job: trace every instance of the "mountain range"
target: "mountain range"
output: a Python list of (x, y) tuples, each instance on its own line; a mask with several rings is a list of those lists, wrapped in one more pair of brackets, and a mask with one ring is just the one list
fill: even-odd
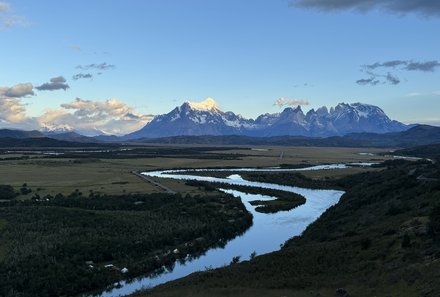
[(260, 137), (240, 135), (227, 135), (211, 136), (207, 135), (199, 136), (176, 136), (156, 138), (143, 138), (125, 141), (120, 138), (104, 136), (90, 137), (83, 136), (72, 132), (55, 135), (45, 135), (38, 131), (27, 131), (0, 129), (0, 147), (64, 147), (103, 146), (123, 144), (128, 145), (151, 144), (168, 144), (172, 145), (179, 144), (226, 145), (262, 145), (315, 146), (338, 147), (400, 147), (405, 148), (424, 145), (440, 144), (440, 127), (424, 125), (417, 125), (403, 131), (384, 133), (352, 133), (342, 136), (319, 137), (293, 136), (286, 135), (282, 136)]
[(202, 136), (176, 136), (157, 138), (146, 138), (133, 140), (132, 143), (161, 144), (189, 144), (210, 145), (214, 146), (219, 145), (242, 145), (295, 146), (341, 147), (401, 147), (405, 148), (423, 145), (440, 144), (440, 127), (425, 125), (417, 125), (406, 130), (398, 132), (380, 133), (352, 133), (342, 136), (318, 137), (296, 136), (282, 136), (258, 137), (238, 135)]
[(141, 129), (122, 137), (126, 140), (142, 138), (152, 138), (176, 136), (225, 135), (238, 135), (264, 137), (290, 135), (314, 137), (342, 136), (351, 133), (382, 133), (405, 131), (409, 126), (389, 118), (380, 107), (367, 104), (357, 103), (350, 104), (342, 103), (329, 109), (325, 106), (316, 110), (312, 109), (305, 114), (300, 106), (293, 108), (289, 107), (278, 113), (260, 115), (255, 119), (248, 119), (230, 111), (226, 112), (220, 110), (217, 103), (213, 99), (209, 98), (200, 103), (187, 102), (166, 114), (156, 116), (153, 120)]
[[(116, 143), (126, 142), (139, 143), (196, 144), (219, 145), (224, 144), (245, 145), (283, 145), (306, 146), (349, 146), (408, 147), (418, 145), (426, 145), (440, 143), (440, 127), (435, 127), (424, 125), (407, 125), (391, 119), (379, 107), (367, 104), (357, 103), (347, 104), (343, 102), (332, 108), (322, 107), (316, 110), (312, 109), (305, 114), (299, 106), (295, 108), (287, 108), (278, 113), (260, 115), (255, 119), (248, 119), (229, 111), (224, 113), (212, 98), (199, 103), (186, 102), (169, 113), (157, 116), (141, 129), (124, 136), (117, 136), (101, 135), (93, 137), (84, 136), (73, 131), (60, 130), (61, 134), (49, 129), (42, 131), (0, 130), (0, 137), (5, 148), (9, 144), (16, 146), (33, 142), (52, 146), (58, 146), (64, 142), (103, 145), (107, 142)], [(57, 140), (53, 144), (48, 139)], [(27, 139), (20, 142), (16, 139)]]

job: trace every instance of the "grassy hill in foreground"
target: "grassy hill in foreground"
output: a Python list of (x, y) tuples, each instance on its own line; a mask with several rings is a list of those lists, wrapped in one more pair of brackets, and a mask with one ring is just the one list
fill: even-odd
[[(437, 296), (440, 291), (440, 245), (439, 241), (440, 227), (440, 167), (438, 163), (432, 164), (425, 162), (412, 163), (404, 161), (389, 162), (387, 169), (379, 172), (371, 172), (345, 178), (336, 182), (337, 186), (345, 188), (347, 192), (341, 199), (340, 203), (331, 208), (306, 230), (302, 237), (293, 238), (281, 251), (257, 257), (253, 260), (223, 268), (194, 274), (188, 277), (160, 286), (153, 290), (139, 293), (135, 296), (316, 296), (339, 296), (335, 293), (338, 288), (344, 288), (352, 296)], [(430, 177), (430, 179), (418, 179), (421, 175)]]

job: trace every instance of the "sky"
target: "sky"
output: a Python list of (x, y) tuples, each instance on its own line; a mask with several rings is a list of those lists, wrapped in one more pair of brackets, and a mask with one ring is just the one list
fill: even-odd
[(0, 127), (27, 129), (73, 128), (91, 135), (98, 131), (113, 134), (124, 134), (141, 128), (155, 115), (166, 113), (186, 101), (199, 102), (209, 97), (215, 98), (221, 109), (254, 118), (263, 113), (281, 111), (284, 107), (301, 105), (304, 111), (324, 105), (330, 107), (342, 102), (350, 103), (361, 102), (380, 106), (391, 118), (407, 123), (424, 123), (440, 125), (440, 2), (435, 0), (203, 0), (89, 0), (64, 1), (0, 0)]

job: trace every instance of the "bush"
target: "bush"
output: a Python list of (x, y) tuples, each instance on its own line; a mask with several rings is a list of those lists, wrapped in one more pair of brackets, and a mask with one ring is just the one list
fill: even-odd
[(432, 211), (429, 217), (429, 222), (428, 227), (429, 233), (434, 240), (440, 240), (440, 206), (436, 206)]
[(402, 242), (401, 244), (402, 248), (407, 248), (411, 246), (411, 241), (409, 236), (406, 232), (403, 237)]
[(363, 250), (365, 250), (369, 248), (370, 248), (372, 242), (370, 238), (363, 238), (360, 243), (361, 243), (361, 246)]
[(14, 199), (17, 195), (14, 190), (12, 186), (8, 185), (0, 185), (0, 200), (10, 200)]

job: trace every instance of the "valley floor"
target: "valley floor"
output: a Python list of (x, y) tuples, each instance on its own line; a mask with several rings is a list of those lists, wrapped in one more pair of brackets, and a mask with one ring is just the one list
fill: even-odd
[[(106, 272), (94, 277), (85, 264), (93, 253), (93, 263), (101, 268), (108, 263), (131, 263), (130, 278), (139, 275), (151, 263), (142, 261), (166, 249), (195, 240), (211, 228), (213, 237), (200, 250), (212, 245), (220, 237), (234, 236), (246, 228), (248, 221), (243, 218), (243, 224), (232, 230), (221, 223), (241, 214), (236, 212), (243, 206), (225, 203), (216, 191), (170, 179), (154, 179), (168, 188), (183, 195), (170, 198), (160, 196), (164, 189), (133, 174), (138, 171), (178, 168), (308, 166), (320, 164), (362, 162), (380, 162), (391, 159), (384, 150), (359, 148), (269, 147), (257, 150), (247, 147), (173, 147), (160, 146), (137, 148), (133, 151), (68, 154), (48, 157), (43, 150), (23, 153), (17, 150), (0, 160), (0, 178), (3, 184), (10, 184), (20, 194), (17, 199), (21, 204), (0, 202), (0, 273), (4, 273), (2, 280), (6, 296), (19, 296), (20, 290), (28, 289), (42, 296), (72, 295), (81, 286), (93, 290), (120, 278), (121, 274)], [(347, 191), (340, 203), (328, 211), (299, 238), (294, 238), (280, 251), (221, 269), (195, 274), (146, 292), (141, 292), (137, 296), (333, 296), (336, 289), (342, 287), (355, 296), (432, 296), (437, 288), (435, 281), (439, 276), (439, 246), (428, 233), (431, 211), (439, 202), (438, 165), (400, 161), (388, 163), (388, 168), (354, 168), (297, 173), (243, 174), (247, 179), (314, 188), (338, 188)], [(160, 226), (154, 223), (158, 217), (165, 216), (170, 223), (176, 214), (187, 228), (176, 233), (165, 223)], [(56, 277), (58, 273), (79, 263), (82, 268), (68, 275), (69, 280)], [(152, 245), (148, 256), (136, 248), (137, 237), (141, 238), (140, 245)], [(162, 201), (155, 206), (140, 203), (138, 199), (154, 199)], [(61, 194), (58, 198), (41, 204), (41, 196)], [(169, 230), (157, 241), (157, 230)], [(187, 194), (197, 200), (180, 200)], [(212, 210), (229, 210), (214, 216)], [(200, 196), (207, 199), (206, 203), (199, 203)], [(128, 239), (120, 243), (120, 233)], [(32, 286), (26, 285), (29, 279), (33, 279)], [(206, 221), (200, 225), (199, 217)], [(420, 175), (429, 179), (418, 179)], [(139, 211), (139, 205), (146, 208)], [(80, 196), (86, 200), (76, 200)]]
[[(347, 191), (338, 204), (331, 208), (306, 230), (303, 236), (295, 238), (288, 242), (281, 251), (257, 257), (253, 261), (248, 261), (212, 271), (197, 273), (176, 281), (157, 287), (151, 291), (141, 292), (133, 296), (294, 296), (337, 296), (336, 289), (343, 288), (352, 296), (417, 296), (436, 297), (440, 291), (440, 206), (440, 167), (439, 163), (394, 161), (389, 162), (385, 170), (354, 175), (334, 181), (336, 185), (343, 187)], [(430, 179), (419, 179), (423, 175)]]
[[(258, 147), (259, 150), (254, 150), (250, 147), (225, 146), (216, 148), (200, 146), (194, 148), (186, 146), (141, 147), (135, 151), (126, 151), (115, 153), (89, 153), (73, 154), (67, 150), (65, 155), (54, 156), (44, 154), (51, 150), (37, 149), (33, 151), (26, 149), (11, 151), (0, 159), (0, 179), (2, 183), (9, 184), (18, 189), (25, 183), (33, 192), (23, 195), (18, 199), (29, 199), (37, 192), (41, 197), (47, 194), (54, 195), (61, 193), (67, 195), (78, 189), (83, 193), (95, 192), (104, 194), (117, 195), (132, 193), (151, 193), (164, 192), (162, 189), (135, 176), (132, 172), (174, 168), (238, 167), (267, 167), (293, 164), (307, 166), (319, 164), (357, 162), (377, 162), (390, 158), (379, 155), (368, 155), (374, 153), (387, 153), (388, 150), (360, 148), (326, 148), (304, 147)], [(356, 168), (351, 168), (344, 170), (307, 172), (305, 175), (316, 178), (333, 177), (361, 172), (368, 169)], [(175, 192), (184, 193), (197, 193), (197, 188), (186, 186), (184, 182), (172, 180), (159, 181)], [(89, 150), (98, 151), (99, 147)]]

